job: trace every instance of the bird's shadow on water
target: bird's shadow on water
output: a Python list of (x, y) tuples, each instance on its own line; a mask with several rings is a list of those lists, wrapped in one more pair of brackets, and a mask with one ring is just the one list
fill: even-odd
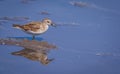
[[(10, 45), (14, 46), (23, 47), (23, 49), (18, 51), (12, 52), (10, 53), (13, 55), (18, 56), (22, 56), (33, 61), (38, 61), (42, 63), (40, 64), (46, 65), (50, 63), (50, 62), (54, 60), (53, 58), (51, 59), (49, 59), (47, 54), (50, 53), (48, 52), (52, 50), (50, 49), (55, 49), (58, 47), (55, 45), (51, 44), (46, 41), (42, 41), (40, 37), (40, 40), (38, 37), (38, 40), (29, 40), (28, 36), (26, 40), (26, 37), (14, 37), (16, 38), (1, 39), (0, 40), (0, 45)], [(41, 41), (38, 41), (39, 40)]]

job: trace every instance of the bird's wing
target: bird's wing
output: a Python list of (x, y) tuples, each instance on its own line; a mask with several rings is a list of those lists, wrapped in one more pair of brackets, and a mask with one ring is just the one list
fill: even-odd
[(33, 31), (34, 30), (35, 31), (39, 29), (40, 29), (40, 24), (42, 23), (38, 22), (30, 22), (30, 23), (23, 25), (24, 30), (29, 31), (27, 30), (32, 30)]

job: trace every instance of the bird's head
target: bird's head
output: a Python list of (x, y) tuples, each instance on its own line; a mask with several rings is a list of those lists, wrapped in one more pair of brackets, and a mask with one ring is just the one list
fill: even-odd
[(57, 26), (48, 18), (46, 18), (41, 21), (50, 26), (55, 26), (53, 27)]

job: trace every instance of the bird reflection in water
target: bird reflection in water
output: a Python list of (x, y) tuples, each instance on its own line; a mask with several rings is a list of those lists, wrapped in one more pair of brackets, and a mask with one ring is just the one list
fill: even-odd
[(39, 61), (43, 64), (45, 65), (50, 63), (50, 62), (54, 60), (55, 59), (48, 59), (47, 54), (47, 52), (46, 51), (42, 52), (43, 51), (37, 51), (30, 49), (26, 49), (28, 48), (15, 52), (10, 53), (13, 55), (20, 56), (22, 56), (31, 60), (35, 61)]
[(52, 61), (55, 59), (49, 59), (47, 55), (50, 50), (52, 49), (56, 49), (57, 47), (54, 45), (47, 43), (49, 42), (43, 41), (32, 40), (28, 40), (24, 39), (26, 40), (21, 40), (7, 39), (8, 40), (4, 39), (0, 39), (0, 44), (5, 45), (13, 45), (22, 47), (25, 48), (19, 51), (13, 52), (10, 54), (17, 56), (22, 56), (29, 59), (34, 61), (38, 61), (42, 63), (43, 65), (47, 65), (48, 64)]

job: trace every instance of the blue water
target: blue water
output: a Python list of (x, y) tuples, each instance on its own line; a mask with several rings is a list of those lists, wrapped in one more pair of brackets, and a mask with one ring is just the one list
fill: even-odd
[[(41, 40), (41, 39), (57, 46), (59, 48), (56, 50), (52, 50), (48, 53), (48, 57), (56, 59), (50, 63), (46, 66), (41, 64), (41, 63), (36, 61), (32, 61), (23, 57), (11, 55), (10, 53), (24, 49), (21, 47), (4, 45), (0, 45), (0, 74), (34, 74), (32, 73), (41, 74), (120, 74), (120, 28), (120, 1), (118, 0), (103, 0), (105, 1), (97, 0), (74, 0), (78, 2), (82, 1), (88, 4), (88, 6), (86, 7), (81, 7), (75, 6), (70, 4), (71, 0), (36, 0), (30, 1), (27, 3), (21, 3), (22, 0), (1, 0), (0, 3), (0, 17), (4, 17), (5, 16), (10, 17), (23, 16), (31, 18), (27, 21), (7, 21), (1, 24), (0, 27), (0, 38), (17, 37), (19, 38), (26, 37), (30, 38), (32, 36), (25, 33), (20, 30), (12, 28), (12, 24), (23, 24), (28, 22), (29, 21), (37, 21), (41, 20), (46, 17), (47, 17), (53, 20), (58, 25), (56, 28), (52, 27), (50, 27), (48, 31), (45, 33), (41, 35), (37, 36), (37, 41)], [(50, 15), (44, 15), (38, 14), (43, 11), (47, 11), (46, 12), (50, 13)], [(90, 4), (96, 5), (93, 7)]]

